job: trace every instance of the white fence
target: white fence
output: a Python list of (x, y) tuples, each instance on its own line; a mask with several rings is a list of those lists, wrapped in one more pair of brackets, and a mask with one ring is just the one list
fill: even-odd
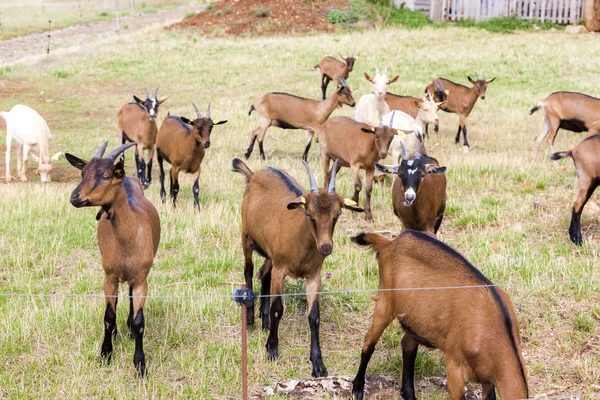
[(561, 24), (577, 24), (583, 17), (583, 6), (584, 0), (410, 0), (405, 2), (407, 7), (424, 12), (434, 21), (454, 21), (464, 19), (472, 19), (476, 21), (486, 20), (493, 17), (501, 17), (516, 16), (523, 19), (533, 19), (541, 21), (549, 21)]

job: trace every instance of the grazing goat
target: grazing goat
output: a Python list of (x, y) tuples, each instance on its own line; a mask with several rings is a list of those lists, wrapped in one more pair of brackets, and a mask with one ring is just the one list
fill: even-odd
[(8, 183), (11, 179), (10, 170), (10, 152), (13, 138), (17, 144), (17, 173), (21, 181), (27, 181), (26, 172), (28, 158), (31, 148), (37, 145), (40, 153), (39, 158), (32, 153), (30, 154), (38, 160), (38, 166), (37, 171), (40, 175), (41, 182), (51, 182), (49, 174), (52, 168), (51, 162), (56, 161), (62, 153), (60, 151), (51, 157), (49, 153), (49, 141), (51, 137), (51, 132), (45, 120), (34, 110), (27, 106), (18, 104), (14, 106), (9, 112), (0, 111), (0, 117), (5, 119), (7, 128), (6, 145), (6, 179)]
[[(325, 186), (327, 186), (331, 174), (335, 174), (341, 166), (350, 167), (355, 190), (352, 200), (358, 202), (359, 194), (362, 188), (362, 183), (360, 177), (360, 169), (365, 170), (366, 184), (366, 198), (364, 208), (366, 219), (371, 222), (373, 221), (370, 203), (375, 168), (374, 163), (386, 157), (391, 142), (397, 132), (393, 128), (393, 115), (387, 127), (380, 117), (378, 127), (372, 127), (364, 123), (358, 122), (348, 117), (335, 117), (328, 120), (323, 125), (318, 137), (320, 146), (321, 162), (325, 177)], [(338, 160), (340, 164), (329, 170), (329, 159)]]
[(387, 72), (389, 68), (386, 68), (382, 75), (376, 66), (376, 73), (374, 77), (369, 76), (365, 71), (364, 75), (365, 79), (372, 83), (372, 89), (371, 93), (366, 94), (360, 97), (355, 113), (354, 119), (359, 122), (363, 122), (372, 126), (376, 126), (381, 116), (391, 111), (385, 100), (385, 96), (389, 85), (395, 82), (399, 79), (399, 74), (392, 79), (388, 79)]
[(108, 141), (106, 141), (90, 161), (84, 160), (70, 154), (65, 155), (68, 161), (75, 167), (82, 170), (82, 180), (72, 193), (69, 201), (74, 207), (98, 206), (102, 207), (96, 217), (98, 221), (98, 241), (102, 258), (102, 266), (105, 272), (104, 289), (106, 308), (104, 319), (105, 335), (100, 354), (110, 363), (113, 347), (112, 340), (117, 336), (116, 311), (119, 282), (127, 282), (129, 286), (130, 305), (127, 323), (131, 335), (135, 340), (134, 364), (138, 373), (143, 377), (146, 370), (145, 357), (143, 349), (143, 338), (145, 322), (143, 309), (148, 291), (147, 277), (153, 262), (160, 240), (160, 222), (158, 213), (154, 207), (144, 196), (142, 186), (139, 181), (125, 176), (123, 161), (114, 162), (127, 148), (136, 145), (132, 143), (122, 144), (103, 159)]
[[(424, 98), (415, 97), (398, 95), (388, 92), (385, 94), (385, 101), (391, 110), (401, 111), (409, 115), (414, 118), (417, 118), (419, 107), (414, 101), (422, 105)], [(445, 91), (442, 83), (437, 80), (433, 81), (435, 89), (433, 96), (434, 101), (440, 103), (446, 101), (448, 91)]]
[(198, 197), (199, 193), (198, 181), (205, 152), (210, 146), (210, 136), (214, 125), (225, 124), (226, 120), (214, 122), (210, 116), (210, 104), (205, 118), (203, 118), (197, 106), (193, 104), (198, 119), (192, 120), (183, 117), (168, 115), (163, 122), (157, 136), (156, 142), (157, 160), (159, 165), (161, 189), (160, 193), (163, 204), (166, 199), (166, 192), (164, 186), (164, 178), (163, 159), (171, 164), (170, 179), (170, 196), (175, 207), (177, 195), (179, 191), (178, 175), (180, 171), (193, 174), (193, 186), (194, 206), (200, 210)]
[(569, 235), (572, 242), (578, 245), (582, 245), (581, 222), (581, 215), (583, 208), (600, 183), (600, 135), (596, 134), (588, 137), (580, 143), (568, 151), (554, 153), (550, 156), (552, 160), (558, 160), (569, 156), (573, 159), (578, 178), (578, 182), (579, 190), (577, 198), (573, 206), (572, 215), (569, 231)]
[(255, 109), (259, 117), (259, 126), (253, 131), (250, 143), (245, 155), (246, 160), (250, 157), (257, 137), (259, 146), (261, 158), (265, 161), (265, 155), (263, 147), (263, 140), (267, 129), (271, 126), (287, 129), (307, 129), (307, 142), (302, 158), (306, 161), (314, 133), (329, 117), (334, 110), (344, 104), (354, 107), (355, 103), (349, 87), (344, 79), (336, 76), (338, 82), (336, 91), (325, 100), (317, 101), (284, 93), (274, 92), (263, 95), (250, 107), (249, 116)]
[(386, 166), (375, 163), (376, 169), (381, 172), (397, 175), (394, 181), (392, 191), (392, 199), (394, 212), (401, 222), (404, 230), (409, 229), (437, 234), (443, 218), (446, 202), (446, 167), (441, 167), (436, 159), (421, 154), (422, 142), (413, 158), (408, 159), (401, 142), (400, 146), (402, 151), (402, 159), (400, 165)]
[[(449, 91), (444, 105), (440, 107), (441, 110), (450, 113), (456, 113), (459, 117), (459, 125), (455, 142), (459, 143), (461, 130), (463, 134), (463, 145), (470, 148), (467, 138), (467, 131), (465, 121), (472, 110), (478, 98), (485, 99), (487, 85), (496, 79), (495, 77), (486, 81), (484, 74), (481, 79), (477, 73), (477, 81), (472, 80), (470, 76), (466, 76), (473, 85), (471, 88), (455, 83), (444, 78), (438, 78), (437, 81), (441, 83), (445, 89)], [(435, 80), (427, 86), (426, 91), (433, 92), (436, 88)]]
[(348, 55), (345, 57), (340, 54), (340, 56), (344, 61), (343, 63), (333, 57), (329, 56), (322, 59), (314, 68), (319, 68), (321, 75), (321, 81), (322, 99), (326, 100), (326, 89), (330, 82), (338, 76), (344, 79), (348, 79), (349, 73), (352, 72), (355, 61), (358, 57)]
[[(403, 365), (401, 394), (404, 399), (416, 399), (414, 388), (414, 367), (419, 345), (443, 350), (447, 372), (447, 385), (451, 400), (463, 399), (465, 380), (474, 380), (483, 383), (482, 398), (488, 400), (495, 399), (495, 388), (502, 399), (528, 399), (528, 391), (525, 364), (522, 354), (518, 322), (509, 295), (501, 288), (495, 286), (463, 256), (450, 247), (426, 233), (409, 230), (402, 232), (393, 242), (376, 233), (362, 233), (350, 240), (362, 246), (369, 246), (376, 252), (379, 268), (379, 287), (371, 327), (364, 338), (359, 369), (353, 384), (353, 397), (362, 400), (367, 366), (377, 342), (385, 328), (396, 318), (404, 332), (401, 343)], [(443, 290), (425, 290), (431, 288), (448, 288)], [(454, 289), (463, 286), (467, 288)]]
[(536, 139), (533, 151), (532, 158), (536, 157), (540, 144), (547, 135), (552, 154), (554, 151), (553, 144), (559, 128), (575, 132), (582, 132), (587, 131), (589, 136), (600, 133), (600, 99), (585, 94), (572, 92), (554, 92), (547, 97), (530, 110), (530, 115), (541, 108), (545, 116), (542, 130)]
[[(252, 257), (254, 250), (266, 259), (260, 270), (261, 288), (260, 312), (263, 330), (270, 329), (266, 347), (269, 359), (276, 359), (278, 355), (278, 326), (284, 310), (282, 296), (285, 277), (305, 278), (308, 307), (308, 319), (311, 335), (310, 358), (312, 362), (312, 376), (327, 376), (327, 371), (322, 359), (319, 338), (320, 313), (318, 292), (321, 288), (321, 270), (324, 258), (332, 253), (334, 228), (343, 208), (358, 212), (364, 211), (357, 204), (335, 193), (335, 174), (332, 178), (328, 189), (319, 189), (307, 163), (303, 160), (310, 181), (310, 193), (303, 190), (295, 180), (285, 172), (272, 168), (252, 172), (242, 160), (235, 158), (233, 162), (233, 171), (243, 174), (247, 180), (242, 205), (242, 244), (245, 262), (244, 273), (247, 287), (251, 290), (254, 267)], [(247, 325), (254, 326), (254, 307), (248, 307)], [(274, 296), (271, 305), (269, 296)]]
[[(118, 113), (118, 123), (121, 135), (121, 140), (122, 144), (131, 141), (136, 143), (135, 157), (137, 174), (144, 188), (148, 187), (151, 182), (151, 172), (157, 132), (156, 118), (159, 106), (171, 96), (169, 96), (157, 99), (158, 87), (156, 90), (153, 97), (150, 97), (148, 90), (144, 87), (146, 94), (146, 100), (144, 101), (133, 95), (135, 102), (125, 104)], [(144, 150), (147, 150), (148, 158), (148, 163), (146, 164), (144, 156)], [(124, 156), (123, 154), (120, 161), (124, 162)], [(147, 168), (147, 177), (146, 174), (146, 166)]]

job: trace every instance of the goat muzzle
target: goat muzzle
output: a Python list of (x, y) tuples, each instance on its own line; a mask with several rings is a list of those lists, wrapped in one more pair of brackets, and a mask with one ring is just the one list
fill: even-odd
[(77, 208), (83, 207), (89, 204), (89, 200), (83, 200), (80, 198), (80, 194), (77, 192), (75, 192), (71, 194), (70, 200), (71, 204)]
[(480, 97), (482, 98), (480, 99), (485, 100), (486, 96), (484, 95)]
[(333, 248), (332, 244), (326, 243), (319, 246), (319, 250), (322, 255), (327, 256), (331, 254), (333, 249)]
[(415, 200), (416, 198), (416, 194), (413, 188), (409, 187), (406, 191), (404, 195), (403, 205), (407, 207), (411, 206)]
[(210, 147), (210, 142), (208, 142), (210, 141), (206, 142), (202, 144), (202, 148), (207, 149)]

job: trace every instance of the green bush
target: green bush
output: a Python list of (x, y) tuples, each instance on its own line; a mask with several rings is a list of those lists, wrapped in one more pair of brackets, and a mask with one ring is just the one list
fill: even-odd
[(348, 24), (359, 21), (358, 17), (349, 11), (343, 10), (333, 9), (329, 9), (326, 14), (326, 18), (329, 23), (336, 24)]
[(429, 25), (433, 24), (431, 20), (422, 12), (418, 11), (414, 11), (403, 7), (400, 8), (390, 7), (389, 13), (390, 11), (389, 17), (387, 20), (387, 25), (401, 25), (408, 28), (420, 28)]
[(184, 15), (183, 20), (185, 20), (197, 14), (194, 12), (188, 12)]
[(528, 31), (534, 29), (534, 26), (538, 26), (541, 30), (548, 30), (552, 28), (563, 29), (561, 26), (549, 21), (542, 22), (534, 20), (526, 20), (520, 19), (515, 16), (510, 17), (495, 17), (485, 21), (478, 22), (478, 23), (471, 19), (457, 21), (455, 26), (464, 27), (475, 27), (480, 29), (484, 29), (490, 32), (505, 33), (512, 33), (516, 30)]

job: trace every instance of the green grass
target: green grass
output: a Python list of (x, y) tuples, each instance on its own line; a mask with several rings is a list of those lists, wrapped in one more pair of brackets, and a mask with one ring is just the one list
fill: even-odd
[[(389, 89), (396, 93), (419, 96), (432, 77), (442, 76), (468, 85), (466, 76), (476, 69), (498, 77), (488, 88), (486, 101), (479, 100), (467, 121), (472, 150), (465, 155), (454, 143), (458, 117), (440, 112), (440, 134), (430, 133), (427, 148), (448, 170), (448, 208), (438, 237), (465, 255), (492, 281), (506, 285), (519, 319), (532, 395), (554, 390), (557, 381), (573, 385), (568, 394), (585, 395), (599, 378), (600, 355), (585, 343), (598, 343), (599, 322), (590, 311), (600, 312), (600, 234), (598, 215), (590, 203), (583, 212), (584, 247), (574, 247), (566, 235), (575, 194), (575, 173), (571, 161), (549, 162), (545, 143), (535, 164), (530, 162), (531, 146), (542, 125), (542, 115), (526, 112), (553, 90), (570, 90), (599, 95), (596, 83), (600, 52), (593, 36), (571, 36), (541, 32), (510, 36), (471, 29), (425, 27), (414, 31), (401, 28), (294, 37), (200, 39), (194, 44), (189, 33), (158, 30), (108, 39), (102, 44), (65, 51), (60, 59), (28, 65), (18, 64), (1, 69), (0, 109), (5, 110), (20, 102), (34, 107), (46, 118), (53, 133), (52, 149), (90, 158), (106, 138), (114, 148), (118, 143), (116, 115), (120, 107), (147, 88), (160, 87), (160, 95), (173, 95), (160, 107), (159, 124), (166, 114), (193, 116), (192, 101), (204, 111), (210, 101), (212, 118), (229, 120), (214, 128), (200, 178), (201, 212), (194, 213), (190, 175), (182, 175), (177, 209), (160, 203), (156, 162), (153, 184), (145, 193), (161, 214), (162, 239), (150, 277), (150, 295), (190, 297), (147, 300), (145, 342), (149, 379), (137, 380), (132, 363), (133, 343), (125, 336), (126, 299), (121, 300), (118, 312), (119, 333), (112, 365), (101, 364), (99, 352), (103, 331), (102, 267), (96, 240), (96, 209), (76, 209), (67, 201), (80, 176), (63, 158), (56, 163), (51, 184), (41, 185), (30, 162), (30, 183), (1, 184), (0, 204), (0, 293), (90, 293), (98, 297), (0, 297), (0, 397), (5, 398), (188, 398), (240, 399), (240, 309), (228, 298), (243, 279), (243, 260), (240, 242), (240, 205), (244, 190), (243, 178), (231, 172), (231, 158), (244, 154), (257, 117), (246, 115), (250, 104), (267, 91), (283, 91), (319, 99), (318, 75), (312, 67), (325, 55), (346, 51), (362, 52), (348, 80), (358, 98), (371, 89), (361, 72), (388, 66), (402, 78)], [(372, 202), (375, 223), (344, 212), (336, 228), (334, 250), (322, 270), (332, 276), (324, 281), (326, 290), (375, 289), (379, 281), (375, 256), (350, 242), (349, 237), (361, 231), (399, 232), (401, 226), (391, 209), (391, 182), (374, 186)], [(370, 324), (373, 292), (322, 296), (321, 306), (321, 340), (325, 363), (332, 375), (355, 375), (363, 336)], [(267, 362), (264, 347), (267, 335), (258, 329), (249, 332), (249, 380), (254, 389), (280, 380), (309, 377), (309, 334), (304, 297), (288, 298), (280, 329), (280, 361)], [(248, 163), (254, 171), (268, 165), (286, 170), (306, 187), (308, 178), (300, 161), (306, 133), (270, 128), (265, 139), (265, 151), (273, 153), (266, 163), (253, 154)], [(395, 323), (385, 333), (372, 358), (368, 372), (399, 379), (401, 369), (400, 330)], [(417, 360), (419, 378), (444, 375), (443, 357), (439, 351), (422, 351)], [(568, 149), (583, 139), (584, 135), (560, 131), (554, 149)], [(345, 167), (339, 174), (337, 192), (351, 197), (354, 185)], [(323, 175), (314, 146), (308, 160), (320, 183)], [(424, 399), (445, 398), (443, 393), (428, 386), (417, 394)], [(286, 292), (302, 292), (305, 283), (288, 280)], [(132, 151), (127, 154), (128, 175), (134, 174)], [(402, 43), (402, 58), (389, 44)], [(354, 115), (346, 106), (334, 115)], [(567, 62), (555, 54), (570, 54)]]

